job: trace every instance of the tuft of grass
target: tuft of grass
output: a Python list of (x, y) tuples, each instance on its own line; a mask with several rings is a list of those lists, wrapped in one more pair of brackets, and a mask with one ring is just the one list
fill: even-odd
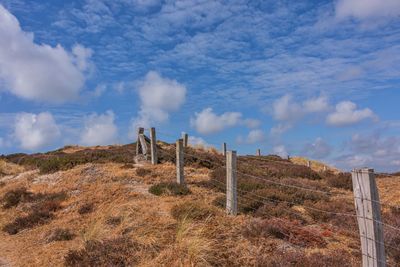
[(85, 203), (81, 205), (78, 210), (78, 213), (81, 214), (81, 215), (90, 213), (94, 211), (94, 204), (92, 203)]
[(47, 243), (53, 242), (56, 241), (67, 241), (72, 240), (75, 236), (76, 235), (72, 233), (71, 230), (62, 228), (55, 228), (47, 233), (45, 239)]
[(174, 182), (167, 183), (163, 182), (150, 186), (149, 190), (150, 193), (158, 196), (164, 195), (181, 196), (190, 194), (191, 192), (187, 187), (186, 185), (182, 185)]
[(106, 220), (106, 224), (113, 226), (116, 226), (121, 224), (122, 222), (122, 217), (118, 216), (111, 216), (113, 217), (108, 217)]
[(101, 241), (93, 240), (87, 241), (83, 249), (79, 250), (70, 250), (64, 259), (65, 266), (134, 266), (137, 264), (139, 257), (139, 252), (143, 247), (143, 246), (125, 237), (119, 237), (114, 239), (109, 239)]
[(184, 202), (176, 205), (172, 207), (171, 212), (172, 217), (176, 219), (177, 220), (182, 220), (186, 218), (187, 219), (199, 221), (199, 220), (203, 220), (215, 215), (215, 210), (211, 207), (202, 203), (191, 201), (189, 202)]

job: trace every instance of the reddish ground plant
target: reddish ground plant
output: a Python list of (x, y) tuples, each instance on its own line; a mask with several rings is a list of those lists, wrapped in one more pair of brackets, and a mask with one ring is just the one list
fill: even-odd
[(278, 218), (274, 218), (272, 219), (254, 219), (248, 224), (244, 230), (244, 235), (250, 238), (268, 237), (272, 237), (284, 240), (288, 242), (297, 246), (306, 247), (325, 247), (327, 244), (323, 237), (320, 233), (315, 230), (309, 229), (302, 225), (297, 221), (292, 221), (284, 219)]

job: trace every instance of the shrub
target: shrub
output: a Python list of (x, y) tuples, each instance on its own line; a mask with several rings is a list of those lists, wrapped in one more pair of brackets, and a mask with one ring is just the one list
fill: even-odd
[(194, 220), (203, 220), (210, 217), (215, 215), (215, 211), (210, 207), (204, 204), (197, 202), (192, 202), (194, 201), (190, 202), (186, 202), (179, 204), (175, 205), (171, 210), (171, 215), (177, 220), (189, 219)]
[[(384, 227), (384, 238), (386, 246), (387, 253), (394, 261), (395, 262), (400, 262), (400, 250), (398, 249), (400, 246), (400, 233), (399, 231), (389, 227)], [(390, 212), (387, 212), (383, 214), (382, 218), (383, 222), (397, 228), (400, 228), (400, 214), (397, 206), (393, 207), (391, 207)]]
[(3, 208), (7, 209), (18, 205), (21, 201), (25, 201), (32, 198), (32, 193), (28, 192), (26, 188), (18, 188), (5, 193), (5, 194), (2, 199), (3, 204)]
[(51, 212), (38, 210), (34, 210), (26, 216), (18, 217), (11, 223), (5, 225), (2, 230), (12, 235), (16, 234), (20, 231), (24, 229), (27, 229), (32, 228), (35, 226), (44, 224), (54, 218), (54, 216)]
[(122, 217), (118, 216), (114, 216), (112, 217), (108, 217), (106, 221), (106, 224), (113, 226), (117, 226), (117, 225), (121, 224), (122, 220)]
[(137, 173), (135, 174), (141, 177), (143, 177), (150, 174), (151, 172), (151, 170), (143, 168), (137, 168), (135, 172)]
[(82, 205), (81, 205), (79, 209), (78, 208), (78, 213), (81, 214), (81, 215), (90, 213), (94, 211), (94, 204), (92, 203), (86, 203)]
[(46, 242), (48, 243), (56, 241), (67, 241), (72, 240), (75, 236), (69, 229), (57, 228), (47, 233)]
[(300, 225), (299, 221), (291, 221), (284, 219), (276, 218), (271, 219), (254, 219), (248, 224), (244, 230), (244, 235), (251, 238), (257, 237), (273, 237), (287, 241), (295, 245), (305, 247), (325, 247), (327, 243), (320, 234), (315, 231), (306, 228)]
[(304, 267), (337, 266), (357, 266), (361, 264), (356, 260), (352, 259), (350, 253), (344, 250), (336, 250), (331, 252), (327, 254), (323, 254), (319, 252), (315, 252), (308, 255), (302, 250), (279, 250), (274, 252), (272, 256), (265, 256), (261, 255), (257, 260), (257, 266), (280, 267), (285, 267), (289, 266), (294, 267)]
[(180, 195), (187, 195), (191, 193), (189, 189), (184, 185), (172, 182), (168, 183), (163, 182), (150, 186), (149, 191), (150, 193), (158, 196), (165, 195), (171, 195), (175, 196)]
[(138, 258), (138, 253), (142, 248), (143, 246), (124, 237), (120, 237), (118, 238), (100, 241), (93, 240), (87, 241), (84, 248), (80, 250), (71, 250), (65, 257), (65, 266), (70, 266), (136, 266)]
[(353, 189), (351, 175), (350, 173), (343, 173), (335, 174), (329, 171), (325, 172), (324, 173), (324, 177), (327, 181), (328, 185), (329, 185), (336, 188), (348, 190), (352, 190)]
[(294, 210), (286, 203), (266, 203), (258, 209), (255, 213), (256, 218), (257, 217), (266, 218), (270, 219), (275, 217), (279, 218), (283, 218), (291, 220), (295, 220), (299, 221), (303, 223), (306, 222), (306, 221), (300, 213)]
[[(326, 201), (322, 201), (315, 203), (307, 202), (306, 205), (307, 205), (306, 209), (309, 214), (315, 221), (322, 222), (327, 222), (332, 224), (342, 229), (345, 229), (351, 232), (357, 232), (357, 222), (355, 217), (349, 216), (344, 216), (334, 213), (346, 213), (355, 214), (355, 210), (354, 205), (351, 201), (347, 200), (342, 200), (336, 199), (334, 200)], [(327, 210), (329, 212), (323, 212)]]

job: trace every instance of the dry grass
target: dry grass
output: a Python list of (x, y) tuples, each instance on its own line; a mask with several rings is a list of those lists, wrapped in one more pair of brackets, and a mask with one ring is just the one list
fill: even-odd
[[(15, 236), (0, 231), (0, 245), (1, 257), (16, 266), (122, 266), (126, 265), (151, 266), (305, 266), (325, 266), (359, 266), (359, 241), (357, 235), (348, 234), (349, 227), (341, 224), (339, 217), (324, 217), (314, 214), (302, 205), (306, 205), (349, 212), (352, 207), (352, 192), (330, 186), (323, 174), (274, 156), (258, 157), (239, 157), (240, 171), (285, 184), (297, 185), (325, 191), (344, 193), (343, 199), (301, 192), (239, 175), (239, 189), (248, 191), (276, 200), (268, 204), (260, 198), (247, 202), (243, 196), (239, 198), (241, 214), (235, 217), (225, 215), (223, 208), (214, 207), (212, 203), (217, 199), (225, 200), (225, 171), (217, 167), (223, 163), (223, 158), (219, 153), (189, 148), (191, 153), (205, 157), (213, 163), (188, 157), (185, 173), (190, 194), (175, 196), (166, 185), (174, 181), (175, 173), (174, 159), (175, 149), (173, 145), (159, 143), (161, 150), (160, 164), (156, 166), (149, 165), (139, 166), (133, 163), (134, 145), (102, 147), (90, 149), (74, 147), (30, 157), (46, 160), (66, 153), (72, 157), (84, 155), (85, 161), (63, 165), (62, 170), (50, 175), (42, 175), (37, 172), (6, 181), (4, 186), (0, 187), (0, 195), (3, 200), (8, 191), (26, 188), (13, 196), (10, 208), (0, 208), (0, 228), (13, 222), (15, 218), (28, 216), (30, 208), (45, 200), (30, 201), (31, 196), (57, 194), (61, 189), (68, 193), (68, 197), (61, 201), (59, 207), (47, 206), (51, 218), (20, 231)], [(400, 204), (398, 193), (400, 187), (394, 179), (377, 179), (385, 201)], [(96, 208), (82, 216), (78, 209), (89, 202)], [(153, 185), (167, 192), (157, 197), (148, 191)], [(29, 165), (23, 155), (15, 155), (8, 158), (15, 162), (19, 161)], [(393, 211), (385, 210), (383, 219), (392, 220), (387, 213)], [(398, 257), (390, 250), (389, 255), (392, 262)], [(122, 159), (112, 154), (122, 152)], [(395, 238), (389, 242), (394, 245), (398, 244)], [(282, 203), (289, 200), (295, 204)], [(208, 182), (210, 173), (213, 182)], [(70, 240), (68, 233), (74, 235)]]
[(311, 161), (311, 169), (312, 169), (318, 172), (323, 172), (325, 169), (334, 173), (339, 173), (340, 171), (340, 170), (336, 168), (323, 163), (318, 161), (307, 159), (309, 158), (301, 157), (291, 157), (290, 160), (292, 162), (295, 164), (297, 164), (307, 166), (308, 161)]
[(0, 177), (7, 175), (15, 175), (25, 171), (25, 168), (21, 166), (4, 160), (0, 159)]

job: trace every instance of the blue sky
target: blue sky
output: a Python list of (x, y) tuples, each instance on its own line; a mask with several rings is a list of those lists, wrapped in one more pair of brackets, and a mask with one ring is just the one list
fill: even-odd
[(253, 154), (258, 147), (265, 153), (300, 155), (327, 162), (343, 169), (367, 166), (382, 171), (400, 170), (400, 121), (399, 117), (400, 43), (400, 2), (396, 0), (276, 1), (197, 1), (125, 0), (47, 1), (0, 0), (0, 154), (46, 151), (69, 144), (96, 145), (133, 142), (135, 126), (157, 126), (159, 138), (172, 142), (184, 131), (190, 134), (192, 143), (201, 143), (220, 146), (223, 141), (242, 154)]

